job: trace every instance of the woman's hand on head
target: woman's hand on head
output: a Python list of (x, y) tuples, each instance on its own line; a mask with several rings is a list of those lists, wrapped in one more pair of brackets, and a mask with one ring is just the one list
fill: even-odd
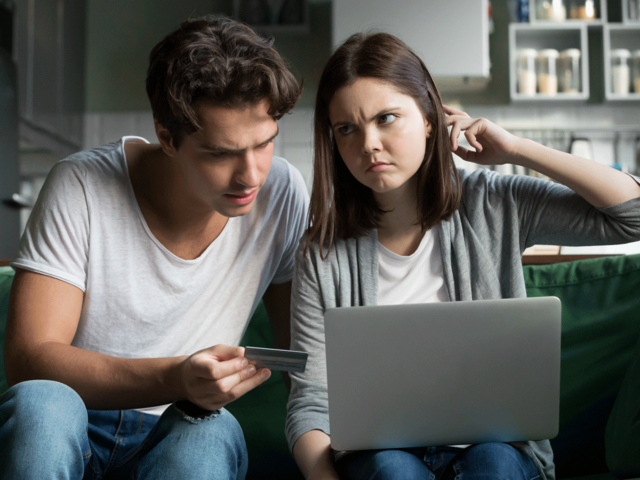
[[(454, 153), (464, 160), (484, 165), (497, 165), (511, 162), (516, 155), (520, 139), (487, 119), (481, 118), (473, 119), (465, 112), (443, 105), (446, 115), (446, 125), (451, 127), (451, 146)], [(458, 137), (463, 131), (468, 143), (477, 150), (475, 152), (458, 145)]]

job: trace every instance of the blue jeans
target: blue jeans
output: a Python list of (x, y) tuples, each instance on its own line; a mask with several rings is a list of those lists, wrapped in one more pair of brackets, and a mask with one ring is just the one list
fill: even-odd
[(393, 479), (404, 480), (415, 479), (436, 480), (536, 480), (540, 477), (535, 465), (531, 459), (510, 445), (503, 443), (485, 443), (471, 446), (465, 449), (445, 446), (391, 450), (372, 450), (349, 453), (337, 461), (335, 466), (342, 480), (389, 480)]
[(233, 416), (224, 409), (213, 412), (204, 418), (194, 418), (184, 413), (174, 404), (159, 417), (132, 410), (120, 411), (88, 411), (78, 394), (66, 385), (52, 381), (36, 380), (17, 384), (0, 396), (0, 480), (93, 479), (147, 479), (151, 480), (210, 479), (244, 479), (248, 464), (246, 446), (240, 426)]

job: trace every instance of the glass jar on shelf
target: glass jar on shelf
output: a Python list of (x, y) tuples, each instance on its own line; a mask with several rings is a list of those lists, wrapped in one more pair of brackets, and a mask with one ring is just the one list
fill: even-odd
[(625, 95), (629, 94), (630, 80), (631, 79), (629, 61), (632, 53), (627, 49), (616, 49), (611, 51), (610, 55), (611, 59), (612, 85), (612, 93)]
[(552, 49), (539, 50), (536, 60), (537, 80), (539, 93), (547, 95), (556, 95), (558, 90), (557, 61), (559, 54), (558, 50)]
[(632, 76), (634, 88), (634, 93), (640, 93), (640, 50), (635, 50), (632, 54)]
[(569, 18), (573, 20), (582, 20), (591, 21), (597, 19), (597, 12), (595, 2), (595, 0), (570, 0), (569, 7)]
[(535, 62), (538, 55), (538, 51), (531, 48), (524, 48), (517, 51), (516, 65), (517, 79), (518, 93), (532, 96), (536, 94), (537, 88), (537, 83)]
[(538, 20), (565, 21), (567, 17), (567, 12), (564, 0), (537, 0), (536, 7), (536, 16)]
[(581, 51), (576, 48), (572, 48), (561, 51), (559, 55), (557, 64), (559, 81), (560, 87), (560, 91), (564, 93), (579, 93), (581, 90)]

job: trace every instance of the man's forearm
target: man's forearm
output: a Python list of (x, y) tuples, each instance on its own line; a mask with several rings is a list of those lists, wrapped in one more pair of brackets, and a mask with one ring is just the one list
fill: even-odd
[(107, 410), (141, 408), (165, 404), (181, 399), (183, 395), (183, 390), (180, 372), (180, 364), (186, 357), (135, 359), (119, 358), (78, 348), (57, 342), (42, 342), (27, 349), (8, 351), (6, 356), (7, 374), (10, 384), (37, 379), (54, 380), (68, 385), (78, 393), (89, 409), (102, 409)]

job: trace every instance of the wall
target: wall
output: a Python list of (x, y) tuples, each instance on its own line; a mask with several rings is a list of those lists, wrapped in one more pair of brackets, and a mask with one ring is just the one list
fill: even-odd
[[(86, 108), (88, 112), (115, 112), (148, 110), (149, 106), (144, 86), (149, 54), (154, 45), (186, 19), (212, 13), (229, 14), (230, 2), (205, 0), (135, 0), (88, 0), (87, 27)], [(331, 5), (328, 1), (310, 3), (310, 28), (307, 34), (279, 33), (274, 34), (276, 48), (289, 63), (296, 78), (304, 80), (305, 90), (299, 106), (311, 106), (319, 72), (330, 55), (331, 43)]]

